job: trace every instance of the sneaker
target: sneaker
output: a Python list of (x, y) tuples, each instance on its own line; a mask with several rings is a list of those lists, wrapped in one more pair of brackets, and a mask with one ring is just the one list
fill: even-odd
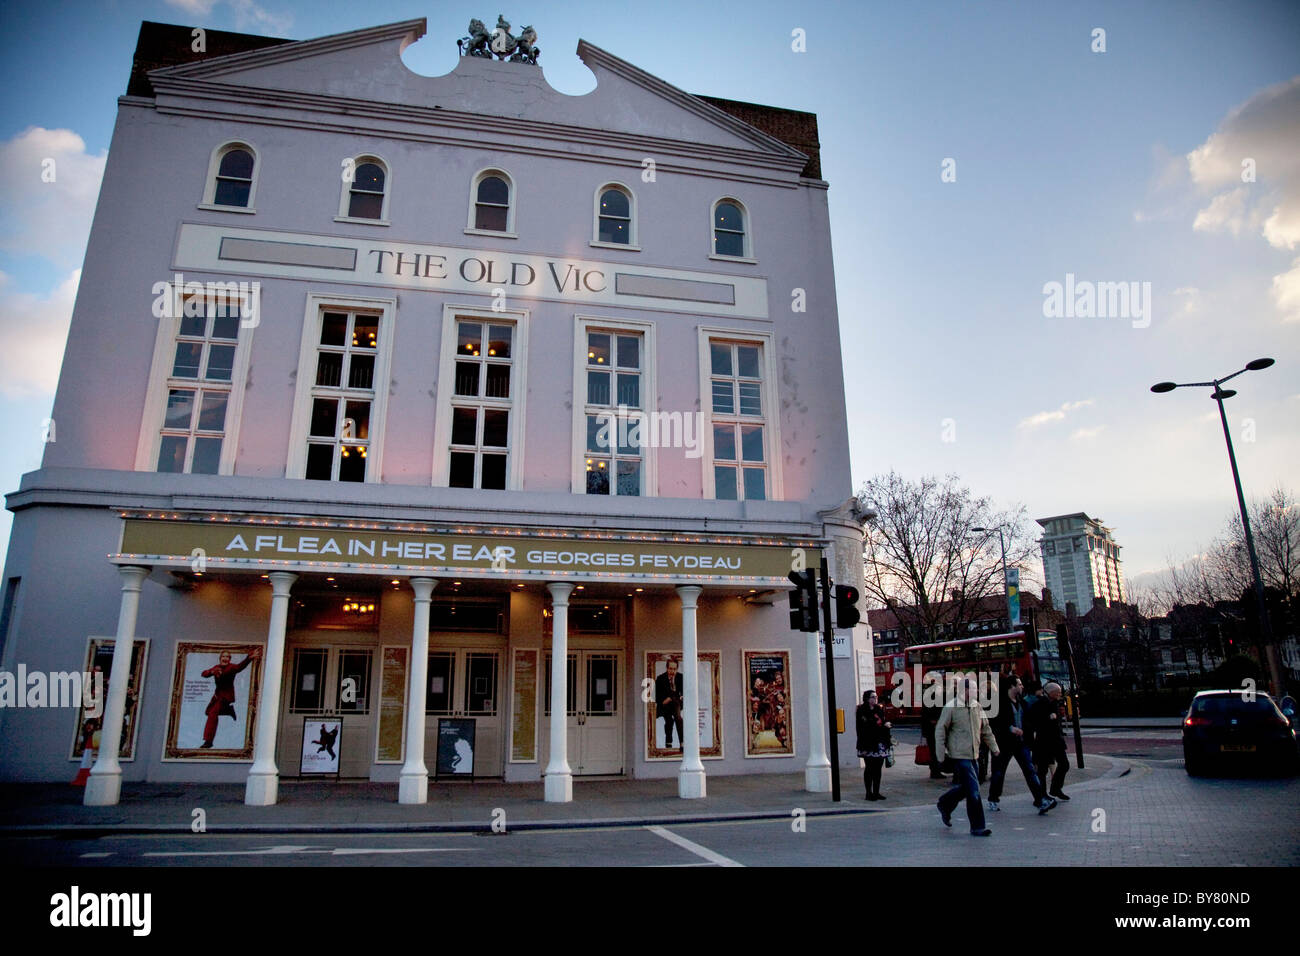
[(988, 810), (995, 812), (1000, 812), (1000, 807), (998, 801), (989, 800), (987, 803)]
[(1036, 804), (1039, 811), (1039, 815), (1043, 815), (1058, 805), (1058, 800), (1048, 797)]
[(952, 825), (950, 813), (943, 810), (940, 805), (938, 808), (943, 824), (947, 827), (951, 828)]
[(1050, 795), (1062, 801), (1069, 801), (1071, 798), (1063, 792), (1059, 790), (1055, 791), (1052, 791)]
[(990, 836), (992, 832), (991, 829), (985, 828), (978, 830), (972, 830), (971, 833), (972, 836), (976, 836), (985, 837)]

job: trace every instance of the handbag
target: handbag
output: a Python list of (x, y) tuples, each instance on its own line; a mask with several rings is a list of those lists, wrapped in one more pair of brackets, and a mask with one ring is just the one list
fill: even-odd
[(894, 747), (891, 742), (885, 760), (885, 767), (892, 768), (895, 764), (896, 760)]
[(930, 765), (932, 757), (928, 743), (923, 742), (916, 747), (915, 756), (915, 763), (918, 765)]

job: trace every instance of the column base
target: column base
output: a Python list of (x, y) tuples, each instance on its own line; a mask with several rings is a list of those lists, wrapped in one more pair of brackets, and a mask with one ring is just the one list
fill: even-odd
[(262, 774), (250, 773), (247, 779), (246, 788), (245, 804), (252, 806), (270, 806), (276, 804), (278, 795), (278, 773)]
[(829, 793), (832, 789), (832, 777), (830, 765), (825, 766), (805, 767), (805, 791), (813, 793)]
[(572, 775), (570, 771), (563, 773), (547, 773), (544, 779), (544, 802), (564, 803), (572, 802), (573, 798), (572, 781)]
[(705, 770), (681, 770), (678, 775), (679, 797), (685, 799), (697, 799), (706, 797), (707, 793)]
[(120, 802), (121, 784), (121, 771), (96, 775), (92, 772), (86, 783), (83, 801), (84, 806), (105, 806), (116, 805)]
[(427, 771), (411, 773), (404, 772), (400, 775), (398, 804), (424, 804), (428, 802), (428, 775)]

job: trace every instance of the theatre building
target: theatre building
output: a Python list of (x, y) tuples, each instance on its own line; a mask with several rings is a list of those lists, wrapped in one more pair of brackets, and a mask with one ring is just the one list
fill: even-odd
[[(546, 82), (532, 31), (472, 24), (469, 38), (446, 37), (447, 75), (419, 76), (401, 58), (426, 27), (417, 19), (300, 42), (145, 23), (116, 122), (73, 315), (42, 466), (6, 497), (14, 524), (4, 572), (3, 670), (107, 675), (104, 708), (7, 703), (0, 711), (0, 779), (70, 781), (99, 731), (85, 802), (116, 803), (123, 781), (244, 783), (249, 804), (275, 803), (281, 780), (386, 781), (404, 804), (467, 777), (538, 783), (547, 801), (573, 800), (575, 776), (676, 777), (680, 797), (706, 797), (708, 774), (804, 773), (808, 790), (829, 789), (825, 661), (816, 636), (789, 629), (788, 571), (826, 559), (836, 583), (861, 585), (861, 518), (852, 495), (828, 208), (813, 114), (691, 95), (584, 41), (576, 52), (598, 81), (587, 95), (563, 95)], [(835, 634), (836, 700), (848, 711), (873, 672), (866, 624)], [(841, 761), (856, 766), (851, 735), (840, 738)]]

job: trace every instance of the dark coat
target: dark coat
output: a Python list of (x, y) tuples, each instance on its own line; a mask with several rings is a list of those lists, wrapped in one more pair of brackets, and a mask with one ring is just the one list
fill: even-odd
[(657, 676), (655, 680), (656, 696), (656, 717), (676, 717), (680, 712), (682, 706), (684, 690), (683, 676), (680, 671), (675, 675), (675, 679), (670, 681), (667, 671)]
[(1058, 713), (1059, 704), (1044, 695), (1038, 697), (1030, 707), (1026, 721), (1026, 736), (1029, 740), (1029, 745), (1034, 751), (1053, 752), (1064, 746), (1063, 728)]
[(891, 742), (890, 730), (884, 726), (886, 720), (883, 708), (877, 704), (873, 709), (864, 704), (858, 707), (856, 713), (857, 748), (858, 752), (873, 752), (882, 744), (887, 748)]

